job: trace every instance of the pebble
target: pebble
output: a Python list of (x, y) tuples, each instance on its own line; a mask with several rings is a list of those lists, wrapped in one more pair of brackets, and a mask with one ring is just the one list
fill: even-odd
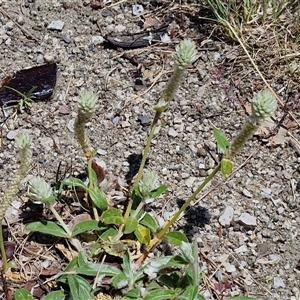
[(12, 130), (8, 132), (6, 136), (8, 138), (6, 139), (13, 140), (17, 134), (17, 131)]
[(45, 62), (49, 63), (50, 62), (54, 61), (54, 58), (52, 54), (46, 53), (45, 55), (44, 53), (44, 58)]
[(146, 116), (142, 115), (138, 117), (138, 121), (140, 122), (143, 127), (145, 127), (151, 125), (151, 120)]
[(115, 31), (118, 32), (124, 32), (126, 30), (126, 26), (119, 24), (120, 25), (115, 26)]
[(179, 134), (172, 128), (170, 128), (168, 132), (168, 135), (172, 137), (175, 137)]
[(240, 217), (239, 218), (239, 223), (240, 221), (241, 225), (248, 226), (256, 226), (257, 222), (256, 224), (256, 217), (252, 216), (248, 213), (242, 213)]
[(277, 210), (278, 214), (282, 214), (284, 211), (284, 207), (279, 207)]
[(185, 182), (185, 183), (187, 187), (192, 187), (196, 179), (196, 177), (189, 177)]
[(242, 192), (244, 196), (249, 197), (247, 198), (252, 198), (253, 196), (251, 192), (244, 188)]
[(229, 264), (225, 266), (226, 271), (230, 273), (236, 272), (236, 267), (234, 265), (230, 264)]
[(102, 36), (98, 35), (94, 36), (91, 37), (91, 41), (94, 45), (98, 45), (103, 43), (104, 39)]
[(131, 126), (130, 122), (126, 121), (122, 121), (121, 123), (121, 127), (124, 128), (130, 127)]
[(282, 278), (278, 277), (274, 277), (273, 282), (273, 288), (277, 289), (278, 288), (282, 287), (283, 289), (285, 286), (285, 284)]
[(68, 128), (70, 132), (74, 133), (74, 127), (75, 119), (71, 119), (71, 121), (70, 119), (67, 125), (67, 129)]
[(61, 31), (62, 30), (64, 26), (64, 22), (61, 20), (54, 20), (56, 21), (51, 21), (51, 22), (47, 27), (47, 29), (52, 30), (57, 30)]
[(234, 215), (234, 211), (233, 207), (229, 206), (227, 206), (224, 211), (219, 218), (219, 223), (223, 226), (230, 226), (232, 220)]
[(133, 5), (132, 7), (132, 11), (133, 15), (139, 15), (143, 13), (144, 9), (142, 5)]
[(235, 249), (234, 252), (238, 254), (245, 252), (249, 251), (248, 250), (247, 246), (245, 245), (244, 245), (240, 246), (240, 247)]
[(108, 152), (104, 150), (99, 148), (98, 150), (97, 148), (97, 154), (102, 155), (106, 155), (107, 153)]
[(101, 13), (102, 16), (106, 18), (108, 17), (112, 17), (116, 14), (110, 10), (106, 9), (104, 9)]
[(40, 142), (41, 146), (45, 149), (43, 150), (50, 151), (53, 149), (53, 142), (52, 138), (48, 137), (44, 137), (46, 138), (40, 138)]

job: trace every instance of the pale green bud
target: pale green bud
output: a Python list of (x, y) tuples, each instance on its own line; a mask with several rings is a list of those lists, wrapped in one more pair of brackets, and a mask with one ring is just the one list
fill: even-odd
[(41, 202), (45, 204), (53, 205), (55, 202), (55, 197), (53, 196), (53, 192), (50, 184), (46, 182), (43, 178), (39, 177), (34, 177), (36, 178), (31, 179), (29, 183), (29, 197), (33, 200), (37, 202)]
[(260, 92), (259, 92), (253, 100), (252, 105), (252, 112), (254, 116), (260, 120), (260, 119), (264, 119), (272, 115), (276, 110), (277, 106), (277, 102), (275, 97), (273, 93), (268, 90), (264, 90)]
[(93, 113), (96, 107), (98, 99), (97, 95), (90, 91), (83, 91), (78, 101), (78, 108), (82, 113), (86, 113), (91, 114)]
[(197, 262), (197, 258), (194, 257), (193, 248), (192, 250), (192, 245), (189, 243), (185, 243), (187, 242), (182, 241), (180, 246), (180, 250), (181, 254), (185, 259), (187, 261), (192, 264), (196, 262)]
[(179, 68), (185, 68), (191, 63), (195, 61), (196, 59), (197, 52), (195, 44), (192, 40), (188, 39), (181, 41), (181, 43), (177, 46), (176, 47), (176, 52), (173, 57), (175, 62)]
[(25, 149), (29, 147), (30, 147), (31, 141), (32, 143), (32, 138), (26, 133), (20, 133), (16, 136), (15, 140), (17, 145), (19, 149)]
[(139, 186), (139, 190), (142, 196), (147, 199), (147, 198), (151, 197), (149, 195), (151, 192), (152, 191), (156, 190), (159, 186), (158, 176), (156, 172), (152, 171), (154, 172), (149, 172), (143, 175), (143, 177), (141, 181), (140, 179)]

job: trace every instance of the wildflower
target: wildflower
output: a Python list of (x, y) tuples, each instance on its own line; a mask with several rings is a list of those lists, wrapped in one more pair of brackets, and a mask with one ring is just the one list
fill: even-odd
[(53, 205), (55, 202), (55, 198), (53, 194), (52, 189), (49, 183), (47, 183), (44, 179), (39, 177), (36, 177), (29, 181), (29, 195), (32, 199), (33, 200), (39, 203), (49, 204)]
[(277, 103), (274, 95), (268, 90), (264, 90), (256, 95), (253, 101), (252, 106), (252, 114), (247, 120), (244, 126), (238, 135), (233, 141), (224, 154), (224, 158), (230, 160), (244, 145), (249, 138), (251, 138), (260, 125), (264, 120), (266, 118), (270, 116), (275, 112), (277, 107)]
[(151, 199), (150, 193), (155, 190), (159, 187), (158, 176), (156, 172), (149, 172), (145, 174), (144, 174), (143, 178), (139, 183), (139, 190), (141, 194), (144, 199)]

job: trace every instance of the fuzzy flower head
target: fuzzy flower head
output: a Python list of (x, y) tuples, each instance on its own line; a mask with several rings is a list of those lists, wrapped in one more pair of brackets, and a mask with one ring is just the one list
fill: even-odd
[(39, 177), (36, 177), (29, 181), (29, 197), (33, 199), (35, 201), (39, 203), (42, 203), (52, 205), (55, 203), (55, 198), (53, 195), (52, 189), (49, 183), (47, 183), (43, 178)]
[(83, 91), (78, 101), (78, 110), (85, 114), (92, 114), (95, 110), (97, 105), (98, 97), (93, 92), (89, 91)]
[(159, 187), (158, 176), (156, 172), (149, 172), (145, 174), (144, 173), (142, 181), (141, 179), (139, 183), (139, 190), (144, 199), (148, 199), (151, 198), (150, 195), (151, 192), (155, 190)]
[(25, 149), (29, 147), (30, 147), (30, 146), (32, 139), (27, 133), (20, 133), (16, 136), (15, 141), (16, 139), (16, 143), (19, 149)]
[(252, 113), (255, 117), (259, 121), (264, 119), (272, 115), (276, 110), (277, 106), (277, 102), (275, 97), (273, 93), (268, 90), (264, 90), (260, 92), (259, 92), (253, 100), (252, 105)]
[(192, 40), (188, 39), (181, 41), (181, 43), (177, 46), (176, 47), (176, 52), (173, 57), (175, 62), (179, 68), (185, 68), (191, 63), (195, 61), (197, 53), (195, 44)]

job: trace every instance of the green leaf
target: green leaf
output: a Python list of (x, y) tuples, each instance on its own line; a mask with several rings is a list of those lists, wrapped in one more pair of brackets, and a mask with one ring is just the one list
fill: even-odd
[(114, 228), (110, 228), (107, 230), (102, 234), (101, 234), (100, 238), (105, 241), (108, 241), (110, 237), (113, 237), (117, 235), (118, 234), (118, 230)]
[(169, 275), (167, 274), (160, 275), (158, 278), (159, 282), (163, 283), (163, 284), (169, 288), (176, 288), (178, 283), (180, 279), (178, 272), (174, 272)]
[(34, 299), (30, 292), (27, 290), (23, 288), (19, 289), (17, 289), (14, 294), (14, 299), (17, 300), (34, 300)]
[(230, 144), (225, 135), (220, 129), (214, 128), (213, 129), (213, 133), (218, 145), (218, 146), (221, 150), (224, 153), (229, 146)]
[(182, 256), (177, 255), (176, 256), (172, 256), (166, 264), (161, 268), (160, 269), (164, 268), (175, 267), (183, 267), (184, 265), (188, 265), (188, 262), (181, 257)]
[(155, 220), (149, 213), (145, 213), (144, 217), (142, 219), (139, 223), (147, 227), (153, 232), (155, 233), (157, 231), (158, 227), (158, 226)]
[(112, 283), (113, 287), (117, 289), (121, 289), (127, 286), (128, 284), (128, 280), (126, 276), (122, 273), (121, 273), (117, 275), (112, 278)]
[(168, 188), (168, 186), (166, 185), (162, 185), (160, 186), (156, 189), (150, 192), (150, 197), (152, 198), (156, 198), (166, 191)]
[(87, 191), (88, 188), (85, 183), (81, 180), (77, 178), (73, 177), (69, 177), (69, 178), (64, 179), (62, 182), (63, 185), (70, 186), (75, 186), (80, 187), (86, 191)]
[(179, 246), (180, 246), (182, 242), (187, 242), (188, 244), (188, 240), (186, 236), (182, 233), (178, 231), (172, 231), (174, 232), (170, 232), (166, 234), (165, 233), (165, 237), (169, 240), (168, 241), (174, 245)]
[(49, 294), (42, 298), (42, 300), (64, 300), (65, 298), (65, 296), (64, 291), (61, 290), (59, 291), (50, 292)]
[(133, 262), (128, 251), (129, 250), (127, 250), (124, 255), (123, 260), (122, 266), (123, 272), (126, 277), (127, 278), (131, 280), (133, 276), (133, 268), (134, 270)]
[(138, 225), (138, 221), (134, 218), (131, 216), (130, 215), (126, 221), (125, 225), (124, 234), (128, 234), (133, 232), (135, 229), (136, 231), (136, 229)]
[(97, 220), (85, 220), (75, 225), (73, 230), (72, 233), (72, 237), (73, 237), (81, 233), (86, 232), (92, 230), (101, 231), (106, 229), (107, 227), (101, 222), (95, 221)]
[(138, 239), (141, 244), (143, 244), (148, 245), (150, 241), (151, 237), (150, 234), (150, 230), (147, 228), (139, 224), (135, 231), (134, 230), (135, 235)]
[(94, 300), (94, 296), (92, 290), (92, 288), (88, 282), (83, 278), (77, 275), (68, 275), (68, 283), (70, 288), (71, 296), (72, 294), (72, 299), (79, 299), (90, 300)]
[[(97, 276), (97, 274), (101, 275), (110, 276), (115, 276), (121, 273), (122, 273), (121, 270), (113, 266), (105, 264), (95, 263), (89, 261), (88, 258), (87, 254), (80, 252), (78, 255), (77, 263), (75, 267), (74, 266), (74, 264), (72, 265), (75, 268), (71, 269), (73, 272), (74, 270), (79, 274), (90, 276)], [(70, 271), (70, 263), (66, 270)]]
[(225, 178), (231, 174), (233, 169), (233, 162), (231, 160), (224, 158), (222, 158), (221, 163), (221, 172), (223, 177)]
[(127, 297), (129, 299), (135, 299), (139, 297), (140, 297), (140, 290), (138, 289), (132, 289), (126, 293), (125, 297)]
[(107, 201), (105, 193), (99, 188), (96, 188), (92, 190), (89, 190), (89, 195), (91, 199), (95, 205), (95, 206), (101, 210), (105, 210), (107, 207)]
[(103, 212), (101, 217), (104, 223), (106, 224), (110, 224), (121, 225), (123, 222), (123, 218), (122, 214), (120, 210), (115, 208), (111, 208)]
[(172, 299), (176, 299), (177, 295), (176, 295), (175, 291), (171, 290), (166, 290), (162, 288), (160, 289), (148, 292), (146, 296), (145, 295), (144, 300), (163, 300)]
[[(190, 286), (186, 287), (185, 291), (180, 295), (180, 299), (185, 300), (194, 300), (198, 292), (199, 287), (197, 286)], [(205, 300), (205, 298), (203, 299)]]
[(29, 224), (25, 226), (25, 230), (37, 232), (39, 232), (52, 235), (54, 236), (66, 238), (70, 238), (70, 237), (65, 231), (62, 227), (53, 222), (49, 221), (44, 221), (40, 222), (34, 222)]
[(95, 172), (93, 168), (92, 170), (91, 163), (92, 162), (89, 162), (87, 170), (88, 172), (88, 176), (90, 181), (88, 186), (89, 186), (90, 189), (93, 189), (97, 187), (98, 185), (98, 180), (96, 172)]

